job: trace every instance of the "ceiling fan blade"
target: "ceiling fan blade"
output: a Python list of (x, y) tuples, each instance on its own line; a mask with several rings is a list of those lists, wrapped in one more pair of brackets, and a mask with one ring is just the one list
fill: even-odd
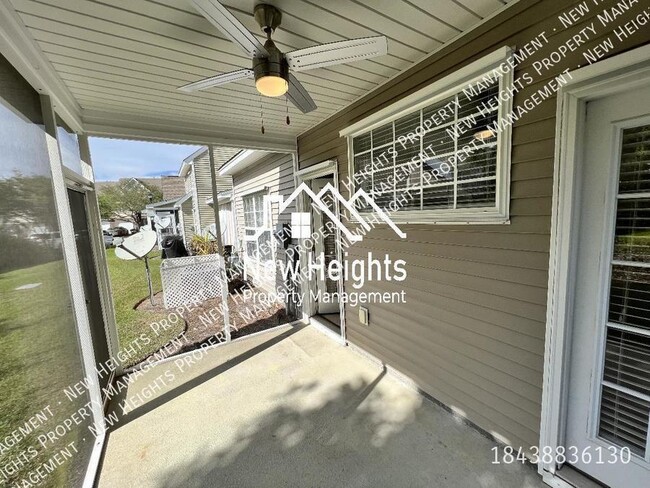
[(178, 90), (185, 92), (192, 92), (202, 90), (216, 86), (225, 84), (242, 79), (253, 77), (253, 69), (241, 69), (231, 72), (225, 73), (210, 77), (179, 87)]
[(300, 71), (338, 64), (351, 62), (383, 55), (387, 54), (387, 41), (385, 36), (377, 36), (375, 37), (362, 38), (319, 45), (286, 53), (285, 56), (290, 68), (295, 71)]
[(294, 105), (304, 113), (310, 112), (316, 109), (317, 106), (305, 88), (293, 74), (289, 74), (289, 87), (286, 96)]
[(268, 56), (268, 53), (260, 41), (249, 31), (244, 26), (229, 10), (216, 0), (192, 0), (193, 5), (197, 10), (201, 14), (224, 34), (234, 43), (241, 47), (245, 52), (254, 57)]

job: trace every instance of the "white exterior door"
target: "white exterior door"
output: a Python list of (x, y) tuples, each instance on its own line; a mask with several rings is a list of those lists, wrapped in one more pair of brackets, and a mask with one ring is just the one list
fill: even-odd
[(572, 328), (565, 449), (568, 463), (613, 488), (650, 486), (650, 436), (648, 430), (650, 414), (650, 84), (639, 89), (589, 102), (587, 108), (582, 165), (576, 176), (582, 185), (576, 196), (579, 210), (575, 289)]

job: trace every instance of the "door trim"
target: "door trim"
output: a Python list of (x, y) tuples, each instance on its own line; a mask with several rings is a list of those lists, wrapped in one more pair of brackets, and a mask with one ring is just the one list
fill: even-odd
[[(294, 163), (295, 187), (298, 188), (303, 182), (307, 182), (312, 179), (324, 176), (332, 175), (334, 188), (339, 192), (338, 163), (337, 159), (327, 160), (307, 168), (299, 169), (298, 157), (294, 155)], [(315, 316), (316, 312), (315, 305), (311, 300), (307, 300), (305, 309), (303, 309), (303, 320), (310, 321), (318, 327), (320, 323)], [(344, 303), (340, 302), (339, 305), (340, 327), (340, 340), (343, 344), (347, 344), (346, 334), (345, 311)], [(342, 262), (341, 236), (340, 231), (337, 225), (336, 230), (336, 253), (338, 262)], [(297, 201), (298, 207), (300, 212), (306, 212), (309, 207), (303, 194)], [(337, 280), (337, 291), (340, 297), (343, 295), (343, 280)], [(309, 286), (309, 282), (302, 277), (301, 282), (301, 291)], [(335, 214), (339, 217), (340, 213), (339, 202), (335, 201)]]
[[(558, 96), (554, 166), (549, 268), (543, 386), (539, 449), (549, 446), (554, 451), (564, 440), (566, 428), (571, 323), (574, 300), (573, 291), (575, 283), (575, 260), (579, 214), (578, 202), (580, 197), (577, 172), (581, 165), (587, 102), (591, 100), (627, 91), (647, 83), (650, 78), (650, 46), (644, 46), (572, 72), (570, 81), (560, 89)], [(539, 461), (538, 470), (547, 484), (556, 486), (560, 481), (556, 473), (559, 468), (554, 462), (546, 463)]]

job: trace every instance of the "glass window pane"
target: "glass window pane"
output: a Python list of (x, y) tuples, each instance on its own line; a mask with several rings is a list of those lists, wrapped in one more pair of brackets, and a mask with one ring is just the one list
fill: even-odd
[(492, 106), (496, 107), (498, 106), (496, 102), (498, 94), (498, 82), (495, 82), (485, 87), (475, 85), (476, 93), (466, 90), (460, 93), (458, 99), (458, 118), (460, 119), (470, 115), (475, 114), (480, 110), (483, 112), (490, 110)]
[(648, 428), (648, 420), (650, 416), (650, 403), (607, 386), (603, 386), (602, 393), (599, 432), (599, 436), (621, 446), (628, 446), (632, 452), (644, 457)]
[(412, 188), (420, 187), (421, 181), (422, 161), (417, 161), (414, 163), (408, 164), (397, 167), (395, 171), (396, 187), (397, 189)]
[(452, 182), (454, 179), (454, 167), (450, 162), (448, 157), (433, 157), (423, 162), (423, 181), (425, 185), (430, 184), (448, 182)]
[(370, 194), (372, 187), (371, 153), (367, 153), (359, 156), (355, 156), (354, 161), (354, 169), (355, 173), (354, 184), (356, 189), (360, 188)]
[(471, 182), (462, 184), (458, 184), (457, 191), (457, 208), (488, 207), (493, 207), (496, 203), (496, 182), (493, 178), (492, 180)]
[(80, 153), (77, 134), (72, 131), (57, 115), (56, 119), (57, 125), (57, 137), (61, 151), (61, 156), (64, 167), (65, 166), (78, 174), (83, 176), (81, 165)]
[(390, 211), (389, 207), (391, 203), (394, 199), (394, 193), (392, 191), (381, 194), (374, 195), (373, 199), (376, 204), (381, 208), (386, 211)]
[(650, 337), (615, 329), (609, 328), (607, 334), (605, 353), (604, 380), (620, 386), (626, 387), (636, 392), (646, 395), (650, 395)]
[(369, 133), (355, 137), (353, 140), (353, 150), (355, 154), (369, 150), (371, 147), (371, 137)]
[(455, 96), (453, 96), (429, 106), (423, 109), (423, 121), (429, 120), (432, 125), (428, 126), (432, 129), (445, 125), (453, 121), (455, 117), (455, 103), (451, 103), (455, 100)]
[(479, 178), (496, 176), (497, 150), (496, 145), (489, 147), (482, 147), (473, 151), (463, 160), (459, 157), (457, 164), (458, 180)]
[(624, 261), (650, 262), (650, 198), (645, 199), (622, 199), (618, 201), (617, 209), (615, 239), (614, 260)]
[(612, 274), (610, 290), (609, 317), (610, 322), (638, 327), (650, 330), (650, 270), (636, 267), (615, 265), (612, 269)]
[(443, 185), (441, 186), (429, 187), (423, 189), (423, 208), (428, 209), (453, 208), (453, 202), (454, 194), (453, 185)]
[[(415, 138), (416, 131), (420, 124), (420, 112), (417, 111), (413, 113), (400, 118), (395, 121), (395, 139), (398, 143), (397, 148), (398, 150), (405, 146), (417, 145), (419, 148), (419, 138)], [(401, 145), (400, 140), (405, 143)], [(409, 138), (409, 133), (412, 136)]]
[(436, 155), (441, 155), (453, 153), (455, 149), (455, 144), (454, 133), (452, 129), (448, 128), (447, 129), (443, 128), (429, 132), (424, 136), (423, 147), (430, 155), (432, 152)]
[(394, 124), (390, 123), (375, 129), (372, 132), (372, 142), (373, 148), (377, 148), (385, 145), (393, 141), (393, 125)]
[(259, 259), (262, 261), (268, 261), (272, 259), (271, 235), (271, 231), (264, 231), (258, 239), (258, 245)]
[(623, 132), (619, 192), (622, 193), (633, 193), (650, 191), (650, 125), (626, 129)]
[(394, 168), (389, 168), (389, 169), (378, 171), (373, 174), (373, 193), (383, 193), (394, 189)]

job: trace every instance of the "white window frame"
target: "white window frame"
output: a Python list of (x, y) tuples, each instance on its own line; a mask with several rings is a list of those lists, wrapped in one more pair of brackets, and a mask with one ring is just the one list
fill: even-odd
[[(354, 162), (353, 139), (381, 126), (418, 111), (452, 96), (471, 84), (481, 80), (487, 74), (507, 61), (512, 55), (512, 48), (504, 47), (466, 66), (418, 91), (340, 131), (340, 137), (347, 137), (348, 153), (348, 171), (353, 194), (358, 188), (354, 181)], [(509, 125), (498, 133), (497, 139), (496, 198), (496, 206), (450, 209), (405, 210), (391, 213), (391, 220), (398, 223), (421, 224), (509, 224), (511, 149), (511, 129)], [(514, 70), (508, 66), (506, 72), (499, 77), (499, 92), (502, 93), (505, 88), (513, 86)], [(497, 118), (500, 120), (512, 110), (512, 95), (505, 100), (500, 100)], [(467, 182), (474, 181), (468, 178)], [(363, 216), (369, 214), (359, 213)]]
[[(243, 227), (244, 231), (243, 248), (244, 256), (252, 262), (259, 265), (264, 265), (264, 264), (274, 260), (272, 229), (266, 228), (264, 224), (271, 221), (264, 213), (269, 210), (265, 208), (266, 200), (268, 196), (268, 190), (264, 189), (245, 193), (246, 194), (241, 195), (242, 203)], [(261, 209), (262, 215), (262, 227), (251, 227), (246, 225), (246, 219), (245, 200), (248, 198), (253, 198), (257, 196), (262, 196), (262, 205)], [(271, 233), (269, 244), (271, 248), (271, 256), (266, 260), (259, 259), (260, 254), (259, 249), (259, 238), (257, 242), (246, 239), (247, 231), (253, 231), (255, 232), (261, 229)], [(256, 242), (257, 256), (251, 256), (248, 252), (248, 243)], [(254, 213), (258, 210), (254, 204)]]

